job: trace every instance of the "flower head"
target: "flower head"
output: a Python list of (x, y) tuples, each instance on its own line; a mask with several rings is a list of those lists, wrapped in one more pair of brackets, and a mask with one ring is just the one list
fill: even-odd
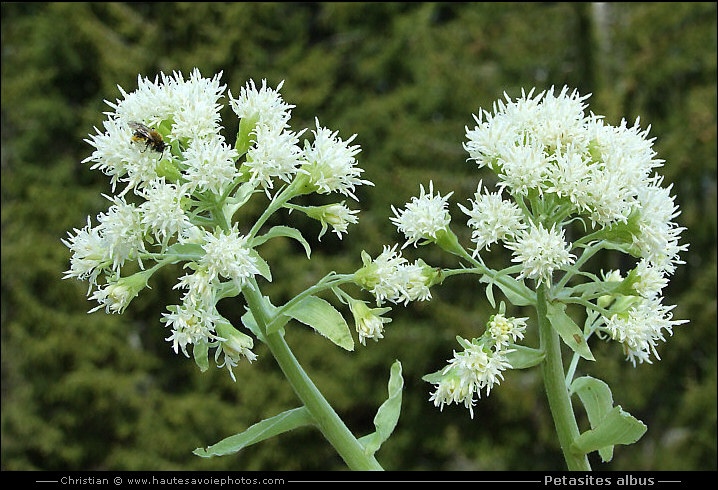
[(443, 410), (443, 405), (463, 402), (473, 418), (474, 394), (481, 397), (481, 392), (484, 388), (488, 397), (494, 384), (499, 384), (503, 377), (502, 370), (511, 369), (511, 365), (506, 358), (506, 354), (511, 351), (491, 349), (476, 339), (471, 342), (464, 339), (459, 339), (465, 350), (458, 352), (454, 351), (454, 357), (448, 361), (448, 365), (441, 372), (424, 378), (437, 386), (430, 398), (434, 405)]
[(338, 192), (358, 200), (354, 194), (355, 187), (362, 184), (373, 185), (371, 182), (358, 178), (364, 170), (356, 166), (355, 156), (361, 151), (358, 145), (348, 145), (355, 139), (356, 133), (345, 141), (338, 137), (338, 132), (332, 132), (328, 129), (320, 126), (319, 120), (315, 118), (316, 130), (311, 131), (314, 135), (314, 141), (311, 145), (307, 140), (304, 150), (304, 163), (299, 171), (309, 176), (310, 183), (315, 186), (318, 193)]
[(613, 339), (622, 342), (627, 359), (635, 366), (637, 359), (640, 364), (644, 362), (651, 363), (650, 356), (651, 352), (658, 359), (660, 359), (656, 349), (658, 340), (665, 341), (663, 333), (665, 331), (672, 335), (672, 327), (688, 322), (685, 320), (673, 320), (670, 312), (675, 306), (667, 307), (661, 304), (662, 298), (655, 298), (649, 299), (643, 298), (629, 306), (627, 311), (614, 313), (610, 318), (606, 319), (605, 329)]
[(392, 247), (385, 246), (383, 252), (373, 261), (365, 252), (361, 253), (364, 267), (355, 273), (355, 280), (357, 284), (371, 292), (377, 298), (377, 304), (381, 305), (384, 301), (407, 304), (411, 301), (431, 299), (430, 287), (441, 280), (439, 272), (426, 264), (420, 259), (412, 263), (396, 252), (397, 244)]
[(368, 337), (377, 341), (383, 337), (384, 324), (391, 322), (391, 319), (382, 317), (381, 315), (391, 310), (391, 308), (370, 308), (362, 301), (353, 299), (348, 302), (355, 321), (356, 330), (359, 336), (359, 342), (363, 345)]
[(240, 290), (247, 283), (248, 279), (259, 273), (258, 260), (252, 254), (251, 250), (247, 245), (247, 238), (239, 234), (236, 226), (227, 234), (220, 230), (211, 233), (206, 231), (204, 237), (204, 242), (202, 246), (206, 254), (199, 260), (199, 265), (205, 269), (211, 282), (220, 276), (233, 280)]
[(272, 189), (274, 177), (286, 182), (295, 175), (302, 161), (302, 154), (301, 149), (298, 145), (298, 134), (287, 130), (280, 126), (272, 126), (265, 124), (258, 124), (253, 137), (254, 145), (248, 149), (245, 166), (250, 175), (252, 180), (260, 183), (265, 189)]
[(257, 89), (254, 81), (250, 80), (240, 90), (240, 94), (236, 99), (232, 98), (231, 90), (229, 93), (229, 102), (233, 110), (239, 118), (253, 121), (254, 125), (259, 124), (263, 124), (271, 128), (284, 128), (291, 117), (291, 109), (296, 106), (288, 104), (282, 99), (279, 91), (283, 85), (284, 81), (280, 82), (276, 89), (268, 88), (265, 79), (263, 79), (261, 88)]
[(474, 200), (469, 200), (472, 206), (470, 210), (459, 204), (460, 209), (469, 216), (468, 225), (472, 230), (472, 240), (476, 245), (474, 256), (483, 248), (488, 249), (491, 244), (513, 237), (519, 232), (527, 228), (523, 220), (523, 215), (519, 207), (515, 203), (501, 199), (500, 193), (491, 193), (487, 191), (481, 195), (482, 182), (480, 181), (477, 187)]
[(523, 339), (526, 326), (526, 322), (527, 318), (509, 318), (499, 313), (492, 316), (487, 324), (487, 331), (491, 337), (495, 342), (496, 349), (501, 349), (510, 343), (514, 343), (519, 339)]
[(540, 222), (538, 226), (534, 226), (518, 235), (515, 241), (506, 243), (506, 247), (514, 251), (512, 262), (520, 263), (523, 267), (520, 277), (527, 277), (535, 280), (539, 283), (550, 283), (553, 271), (569, 265), (573, 263), (575, 256), (569, 252), (569, 248), (564, 239), (564, 230), (558, 230), (554, 227), (547, 231)]
[(390, 218), (400, 232), (406, 236), (407, 240), (402, 248), (412, 244), (416, 245), (419, 240), (436, 240), (438, 232), (447, 228), (450, 222), (451, 218), (447, 209), (447, 202), (453, 191), (443, 197), (438, 193), (434, 196), (433, 189), (433, 181), (430, 181), (428, 194), (422, 185), (420, 185), (420, 195), (412, 198), (411, 202), (407, 203), (405, 209), (399, 210), (392, 206), (395, 217)]

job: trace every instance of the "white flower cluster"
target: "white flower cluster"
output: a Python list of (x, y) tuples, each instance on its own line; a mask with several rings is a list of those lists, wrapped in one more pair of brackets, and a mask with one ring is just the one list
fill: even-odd
[(455, 403), (463, 403), (473, 419), (474, 394), (480, 399), (482, 389), (486, 389), (487, 397), (495, 384), (498, 385), (503, 378), (502, 371), (513, 368), (506, 357), (513, 349), (507, 348), (509, 344), (523, 337), (526, 326), (526, 318), (508, 318), (501, 314), (495, 314), (488, 323), (485, 334), (480, 339), (474, 339), (470, 342), (459, 337), (459, 341), (464, 348), (461, 352), (454, 351), (454, 355), (438, 376), (430, 380), (436, 387), (429, 400), (442, 410), (444, 405)]
[[(350, 145), (356, 135), (344, 141), (317, 121), (313, 142), (299, 146), (299, 137), (305, 130), (294, 132), (288, 127), (293, 105), (285, 103), (279, 92), (283, 82), (272, 90), (263, 79), (260, 88), (251, 79), (234, 99), (229, 91), (229, 104), (240, 120), (236, 144), (228, 144), (221, 134), (220, 102), (226, 87), (220, 83), (221, 73), (208, 80), (196, 68), (186, 80), (181, 73), (162, 74), (153, 80), (138, 77), (138, 89), (129, 93), (120, 87), (121, 99), (108, 103), (112, 108), (102, 130), (84, 140), (94, 147), (92, 154), (84, 160), (110, 177), (113, 193), (119, 183), (125, 187), (117, 196), (107, 197), (112, 202), (107, 212), (97, 215), (98, 225), (93, 227), (89, 216), (85, 228), (73, 230), (63, 242), (72, 252), (70, 267), (64, 277), (89, 281), (88, 296), (108, 312), (122, 313), (156, 268), (168, 263), (167, 254), (177, 256), (169, 262), (184, 261), (193, 272), (182, 277), (176, 287), (185, 291), (180, 305), (170, 307), (163, 320), (172, 331), (169, 339), (174, 350), (188, 355), (186, 346), (221, 341), (229, 371), (240, 353), (251, 360), (251, 342), (230, 327), (215, 309), (219, 289), (229, 282), (241, 291), (256, 274), (261, 274), (262, 262), (241, 230), (252, 225), (232, 223), (233, 212), (259, 187), (269, 194), (275, 183), (303, 179), (298, 194), (335, 192), (355, 198), (356, 186), (371, 183), (358, 177), (364, 171), (357, 166), (358, 145)], [(343, 203), (327, 206), (320, 218), (324, 232), (328, 223), (339, 238), (357, 218)], [(122, 267), (129, 261), (136, 261), (142, 270), (135, 280), (121, 277)], [(155, 268), (144, 270), (147, 261), (157, 262)], [(224, 338), (216, 332), (218, 324), (226, 333)]]
[(442, 197), (438, 192), (434, 197), (433, 181), (430, 181), (428, 194), (420, 184), (420, 196), (412, 198), (411, 202), (407, 203), (405, 209), (399, 210), (392, 206), (395, 217), (390, 218), (400, 232), (406, 236), (407, 240), (402, 248), (412, 243), (416, 246), (418, 240), (425, 240), (436, 239), (439, 231), (446, 229), (451, 219), (447, 209), (448, 199), (454, 192)]
[(355, 273), (356, 282), (375, 296), (378, 306), (388, 301), (396, 304), (419, 300), (427, 300), (431, 298), (430, 288), (437, 278), (437, 271), (419, 259), (412, 264), (397, 251), (397, 244), (392, 247), (385, 246), (383, 252), (372, 261), (368, 255), (363, 254), (364, 267)]
[[(652, 148), (654, 138), (648, 139), (649, 129), (640, 130), (639, 119), (629, 128), (625, 120), (618, 126), (607, 125), (600, 116), (585, 112), (587, 106), (584, 102), (588, 97), (564, 87), (557, 96), (552, 89), (534, 96), (532, 91), (514, 100), (509, 97), (494, 104), (493, 112), (481, 111), (474, 117), (477, 124), (473, 129), (466, 128), (467, 141), (463, 146), (480, 168), (486, 166), (498, 173), (500, 189), (507, 189), (515, 199), (553, 196), (572, 213), (586, 216), (595, 228), (604, 228), (621, 223), (626, 224), (633, 213), (638, 213), (638, 225), (633, 234), (633, 244), (651, 264), (671, 274), (680, 261), (678, 254), (687, 247), (678, 243), (682, 229), (670, 220), (679, 215), (669, 188), (661, 188), (662, 179), (652, 171), (663, 164)], [(531, 244), (522, 247), (522, 240), (534, 241), (538, 235), (546, 236), (546, 230), (521, 234), (522, 226), (515, 221), (521, 217), (510, 204), (502, 204), (495, 198), (479, 197), (478, 192), (472, 210), (463, 209), (470, 217), (469, 223), (478, 249), (493, 243), (500, 233), (513, 239), (516, 262), (524, 258), (523, 251), (540, 250)], [(546, 258), (537, 257), (529, 263), (525, 276), (548, 278), (536, 270), (536, 263)], [(570, 263), (563, 252), (559, 261), (544, 268), (546, 272)], [(500, 215), (492, 217), (489, 213), (501, 209)]]
[[(535, 95), (533, 90), (515, 99), (508, 97), (495, 103), (491, 112), (484, 110), (473, 116), (477, 124), (473, 129), (466, 128), (466, 150), (479, 167), (488, 167), (497, 174), (499, 193), (482, 192), (482, 181), (468, 207), (458, 206), (467, 216), (475, 246), (474, 257), (483, 249), (500, 242), (513, 253), (512, 261), (521, 266), (517, 278), (533, 278), (537, 284), (552, 284), (553, 273), (558, 270), (569, 271), (575, 260), (574, 244), (566, 242), (564, 226), (575, 218), (591, 225), (595, 234), (638, 257), (638, 264), (628, 277), (635, 300), (619, 303), (625, 309), (611, 310), (600, 319), (601, 329), (623, 344), (627, 356), (633, 363), (647, 361), (658, 340), (664, 340), (662, 332), (684, 322), (671, 320), (670, 308), (662, 305), (661, 293), (680, 260), (679, 255), (688, 245), (678, 243), (683, 229), (673, 221), (680, 213), (668, 186), (662, 187), (662, 177), (654, 172), (664, 161), (657, 159), (649, 129), (641, 129), (638, 118), (631, 127), (623, 119), (618, 126), (607, 125), (601, 117), (587, 111), (586, 98), (565, 87), (556, 94), (553, 89)], [(513, 200), (504, 200), (501, 195), (504, 190)], [(411, 228), (402, 222), (403, 231)]]
[(622, 343), (628, 360), (635, 366), (637, 361), (651, 363), (650, 356), (651, 352), (658, 360), (661, 360), (656, 350), (657, 340), (664, 341), (663, 330), (672, 335), (672, 327), (688, 322), (684, 320), (673, 320), (670, 312), (675, 306), (665, 307), (661, 302), (661, 298), (655, 297), (650, 299), (640, 298), (637, 303), (631, 306), (627, 311), (613, 314), (606, 322), (605, 330), (610, 334), (611, 338)]

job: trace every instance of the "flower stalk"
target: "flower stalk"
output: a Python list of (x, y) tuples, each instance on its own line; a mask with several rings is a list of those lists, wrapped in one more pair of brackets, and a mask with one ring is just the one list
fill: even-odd
[(586, 455), (572, 453), (571, 446), (575, 438), (580, 434), (566, 384), (562, 360), (560, 339), (558, 334), (547, 318), (547, 301), (545, 291), (545, 286), (538, 286), (537, 291), (537, 298), (536, 307), (540, 344), (540, 348), (544, 353), (544, 359), (540, 366), (546, 394), (559, 441), (567, 466), (569, 470), (590, 471), (591, 468)]
[(254, 280), (251, 286), (243, 289), (243, 294), (258, 326), (264, 335), (264, 340), (295, 393), (312, 415), (318, 428), (339, 454), (351, 470), (384, 470), (372, 455), (367, 455), (364, 449), (304, 371), (282, 336), (278, 333), (265, 334), (270, 317), (258, 286)]

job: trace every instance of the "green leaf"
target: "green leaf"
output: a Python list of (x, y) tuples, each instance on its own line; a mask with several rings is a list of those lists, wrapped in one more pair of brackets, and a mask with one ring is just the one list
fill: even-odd
[(310, 258), (311, 250), (309, 243), (304, 238), (300, 231), (291, 227), (280, 225), (272, 227), (266, 234), (257, 237), (252, 240), (251, 245), (253, 247), (260, 245), (272, 238), (283, 236), (293, 238), (300, 242), (304, 248), (308, 258)]
[[(517, 306), (527, 306), (535, 304), (526, 297), (534, 297), (534, 295), (525, 285), (522, 281), (518, 281), (507, 275), (501, 275), (494, 278), (485, 275), (481, 277), (480, 282), (498, 286), (508, 301)], [(516, 291), (522, 291), (524, 294), (520, 294)], [(513, 285), (510, 288), (506, 283)]]
[(493, 281), (489, 281), (485, 289), (485, 293), (488, 301), (493, 309), (497, 308), (496, 307), (495, 301), (493, 293)]
[(422, 380), (427, 382), (433, 384), (439, 383), (443, 378), (444, 376), (443, 374), (444, 368), (443, 368), (435, 372), (425, 375), (421, 378)]
[(168, 254), (176, 255), (189, 256), (182, 259), (198, 259), (204, 256), (205, 252), (201, 245), (197, 244), (189, 243), (175, 243), (166, 250)]
[(575, 352), (585, 359), (593, 361), (595, 360), (587, 344), (582, 331), (578, 326), (565, 312), (566, 305), (559, 302), (548, 302), (547, 316), (553, 328), (557, 331), (564, 342)]
[[(584, 376), (573, 381), (570, 388), (571, 392), (578, 395), (587, 413), (591, 427), (596, 428), (613, 407), (613, 400), (610, 388), (606, 383), (598, 379), (588, 376)], [(613, 445), (597, 449), (604, 462), (611, 461), (613, 453)]]
[(359, 439), (359, 441), (364, 447), (367, 454), (372, 455), (380, 448), (382, 443), (388, 439), (396, 426), (400, 415), (402, 400), (402, 392), (404, 384), (402, 376), (402, 367), (400, 362), (396, 360), (391, 367), (390, 376), (388, 384), (388, 399), (380, 406), (374, 419), (374, 423), (376, 431)]
[(260, 256), (256, 250), (250, 248), (249, 255), (255, 259), (257, 263), (256, 265), (260, 272), (260, 275), (266, 279), (270, 282), (272, 282), (271, 270), (267, 262)]
[(514, 344), (509, 344), (508, 349), (513, 351), (506, 354), (507, 361), (511, 364), (512, 369), (526, 369), (537, 365), (542, 362), (545, 356), (544, 352), (542, 350)]
[(200, 369), (201, 372), (205, 372), (209, 368), (208, 353), (208, 349), (209, 347), (207, 342), (200, 342), (194, 344), (192, 348), (193, 355), (195, 362)]
[(286, 310), (284, 314), (314, 328), (317, 332), (324, 336), (340, 347), (350, 351), (354, 350), (354, 342), (349, 327), (341, 314), (328, 302), (320, 298), (313, 296), (309, 296)]
[(620, 406), (616, 406), (606, 414), (596, 428), (587, 431), (578, 436), (572, 443), (572, 450), (584, 454), (609, 446), (620, 444), (625, 445), (635, 443), (647, 431), (647, 426), (624, 410)]
[(251, 311), (247, 310), (245, 314), (241, 317), (241, 321), (244, 326), (249, 330), (261, 341), (266, 343), (266, 339), (259, 328), (255, 319)]
[(608, 295), (616, 293), (622, 289), (622, 282), (610, 281), (603, 282), (591, 282), (580, 284), (569, 289), (571, 295), (579, 295), (582, 297), (594, 297), (600, 294)]
[(235, 210), (238, 209), (248, 201), (254, 192), (258, 192), (254, 183), (247, 182), (241, 185), (240, 185), (235, 194), (231, 200), (231, 202)]
[(193, 451), (195, 455), (207, 458), (215, 456), (219, 456), (233, 454), (244, 448), (274, 436), (294, 429), (298, 427), (309, 425), (314, 425), (314, 420), (305, 406), (287, 411), (253, 425), (243, 432), (226, 438), (215, 444), (206, 448), (198, 448)]
[[(241, 318), (243, 325), (249, 330), (261, 341), (266, 343), (265, 337), (263, 336), (251, 311), (249, 308)], [(283, 316), (278, 320), (274, 320), (275, 327), (270, 332), (268, 328), (267, 334), (278, 332), (283, 336), (284, 332), (282, 328), (290, 318)], [(272, 317), (275, 315), (278, 308), (271, 304), (268, 297), (264, 296), (264, 301), (265, 311)]]

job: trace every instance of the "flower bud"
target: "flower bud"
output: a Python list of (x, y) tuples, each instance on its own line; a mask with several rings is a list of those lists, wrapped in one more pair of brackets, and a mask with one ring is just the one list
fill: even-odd
[(357, 332), (358, 332), (360, 342), (365, 345), (365, 338), (373, 338), (376, 342), (383, 337), (383, 324), (391, 322), (391, 318), (382, 318), (381, 315), (391, 310), (391, 308), (369, 308), (364, 301), (350, 299), (349, 306), (354, 318)]

